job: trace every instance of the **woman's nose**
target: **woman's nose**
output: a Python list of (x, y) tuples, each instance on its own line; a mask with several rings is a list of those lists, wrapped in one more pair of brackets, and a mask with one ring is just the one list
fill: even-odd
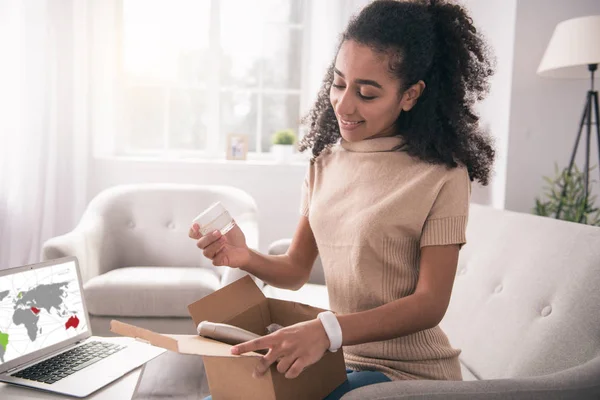
[(334, 107), (336, 114), (341, 115), (353, 115), (356, 110), (356, 105), (354, 99), (352, 99), (351, 93), (347, 89), (344, 91), (339, 93), (336, 100), (338, 100), (334, 103)]

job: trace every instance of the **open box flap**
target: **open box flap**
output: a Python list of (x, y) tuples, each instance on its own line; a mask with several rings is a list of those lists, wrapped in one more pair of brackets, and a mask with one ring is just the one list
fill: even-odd
[(253, 352), (246, 353), (240, 356), (231, 354), (231, 345), (196, 335), (187, 335), (159, 334), (149, 330), (115, 320), (112, 320), (110, 324), (110, 330), (117, 334), (130, 337), (147, 342), (154, 346), (164, 348), (168, 350), (184, 354), (191, 354), (204, 356), (237, 357), (253, 356), (261, 358), (260, 354)]
[(188, 306), (188, 311), (196, 326), (202, 321), (209, 321), (217, 323), (225, 323), (234, 317), (247, 309), (266, 301), (266, 297), (249, 275), (244, 277), (216, 291), (189, 305)]

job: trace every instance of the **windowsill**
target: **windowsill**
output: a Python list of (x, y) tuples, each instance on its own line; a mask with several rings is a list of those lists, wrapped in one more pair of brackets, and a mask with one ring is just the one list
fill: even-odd
[(93, 158), (99, 161), (129, 162), (144, 163), (160, 163), (183, 164), (216, 165), (230, 167), (240, 166), (244, 167), (259, 166), (268, 166), (285, 168), (286, 167), (300, 167), (304, 168), (308, 165), (309, 159), (304, 156), (294, 156), (289, 162), (283, 163), (275, 161), (272, 157), (264, 156), (255, 158), (251, 157), (245, 160), (231, 160), (215, 158), (211, 158), (162, 156), (111, 155), (98, 155)]

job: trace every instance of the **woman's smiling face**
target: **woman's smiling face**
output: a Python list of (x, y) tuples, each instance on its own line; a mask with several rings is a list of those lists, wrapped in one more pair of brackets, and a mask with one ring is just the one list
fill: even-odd
[(334, 79), (330, 92), (330, 100), (336, 115), (342, 137), (346, 140), (352, 142), (370, 138), (396, 135), (394, 124), (401, 112), (407, 105), (403, 96), (399, 97), (400, 89), (400, 82), (392, 76), (388, 68), (389, 64), (388, 56), (375, 52), (369, 47), (350, 40), (343, 43), (338, 53), (335, 64)]

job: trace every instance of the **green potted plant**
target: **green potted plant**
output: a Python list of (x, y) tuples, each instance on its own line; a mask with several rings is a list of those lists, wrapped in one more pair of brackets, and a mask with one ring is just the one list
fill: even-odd
[(271, 151), (273, 154), (276, 162), (282, 163), (289, 162), (294, 153), (295, 146), (296, 140), (296, 135), (293, 129), (284, 129), (278, 131), (273, 134), (272, 139), (272, 144)]
[(543, 177), (547, 184), (544, 190), (544, 199), (536, 198), (533, 212), (537, 215), (545, 216), (555, 218), (557, 210), (560, 208), (561, 211), (558, 219), (580, 223), (584, 223), (589, 225), (600, 226), (600, 209), (595, 206), (596, 197), (589, 192), (586, 200), (585, 191), (585, 177), (583, 172), (574, 165), (570, 175), (565, 167), (561, 172), (556, 164), (555, 166), (555, 178)]

